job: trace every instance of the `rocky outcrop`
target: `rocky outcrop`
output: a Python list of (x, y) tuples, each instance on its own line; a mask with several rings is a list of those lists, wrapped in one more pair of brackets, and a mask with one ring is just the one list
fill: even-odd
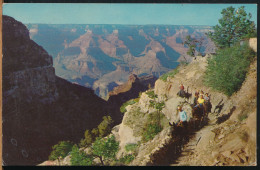
[(115, 120), (115, 124), (121, 121), (117, 114), (119, 112), (108, 106), (106, 101), (96, 96), (93, 90), (69, 82), (56, 76), (55, 71), (52, 65), (52, 58), (43, 48), (32, 41), (29, 37), (29, 33), (25, 26), (21, 23), (8, 16), (3, 16), (3, 115), (3, 165), (34, 165), (48, 159), (52, 146), (63, 140), (69, 140), (76, 143), (83, 137), (84, 131), (95, 127), (101, 122), (104, 115), (110, 115)]
[(127, 82), (114, 88), (112, 92), (111, 90), (109, 93), (109, 96), (118, 95), (119, 93), (123, 93), (130, 90), (132, 86), (133, 83), (135, 82), (139, 82), (139, 78), (135, 75), (134, 74), (130, 75)]
[(136, 98), (138, 97), (140, 92), (142, 92), (146, 90), (150, 87), (151, 89), (154, 85), (155, 80), (156, 82), (156, 77), (155, 77), (151, 75), (139, 77), (133, 74), (131, 76), (130, 74), (128, 81), (125, 83), (121, 85), (114, 88), (113, 91), (109, 92), (108, 104), (109, 103), (113, 105), (116, 105), (120, 107), (123, 103), (131, 99)]

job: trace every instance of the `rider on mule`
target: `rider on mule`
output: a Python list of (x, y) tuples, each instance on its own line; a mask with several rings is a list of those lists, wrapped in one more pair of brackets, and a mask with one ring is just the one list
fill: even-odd
[(195, 107), (201, 106), (199, 107), (202, 108), (205, 100), (204, 99), (202, 94), (201, 94), (199, 99), (198, 97), (197, 103), (198, 103)]
[(199, 97), (199, 90), (197, 90), (194, 95), (195, 96), (194, 99), (193, 105), (194, 107), (197, 103), (197, 101)]
[(180, 119), (179, 123), (178, 124), (178, 125), (182, 124), (185, 130), (187, 130), (187, 124), (188, 126), (187, 121), (187, 115), (185, 111), (181, 109), (183, 108), (180, 106), (178, 106), (178, 111)]
[(182, 83), (179, 88), (181, 90), (176, 94), (179, 95), (180, 97), (184, 97), (185, 96), (184, 87)]
[(209, 98), (208, 93), (206, 93), (204, 98), (205, 102), (205, 103), (209, 103), (210, 101), (210, 96)]

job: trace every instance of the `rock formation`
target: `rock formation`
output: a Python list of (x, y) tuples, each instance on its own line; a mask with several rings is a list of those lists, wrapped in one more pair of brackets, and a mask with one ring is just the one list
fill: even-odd
[(156, 79), (157, 78), (151, 75), (139, 77), (134, 74), (131, 74), (129, 77), (127, 82), (121, 85), (114, 87), (114, 89), (110, 92), (109, 93), (108, 103), (109, 103), (115, 106), (120, 106), (125, 102), (131, 99), (136, 98), (138, 97), (140, 92), (146, 91), (149, 87), (149, 85), (151, 89), (154, 85)]
[(133, 73), (139, 76), (152, 74), (157, 77), (166, 72), (176, 67), (180, 61), (185, 61), (189, 62), (193, 59), (186, 54), (187, 48), (183, 43), (187, 35), (197, 38), (203, 37), (204, 41), (202, 45), (204, 53), (214, 52), (215, 48), (214, 44), (203, 34), (212, 29), (210, 26), (189, 26), (159, 25), (105, 25), (58, 25), (36, 24), (28, 24), (27, 26), (30, 31), (32, 39), (45, 48), (49, 53), (53, 55), (54, 61), (54, 65), (57, 75), (72, 82), (94, 89), (96, 94), (100, 96), (104, 99), (107, 99), (108, 92), (114, 87), (126, 82), (129, 75)]
[(69, 140), (78, 143), (83, 136), (85, 130), (89, 128), (94, 128), (101, 122), (104, 115), (111, 115), (116, 123), (121, 122), (120, 117), (116, 116), (117, 112), (102, 99), (96, 96), (91, 89), (71, 83), (55, 75), (55, 70), (52, 65), (52, 57), (40, 46), (30, 39), (29, 32), (25, 26), (21, 23), (8, 16), (3, 16), (3, 115), (3, 165), (35, 165), (47, 159), (53, 146), (62, 140)]

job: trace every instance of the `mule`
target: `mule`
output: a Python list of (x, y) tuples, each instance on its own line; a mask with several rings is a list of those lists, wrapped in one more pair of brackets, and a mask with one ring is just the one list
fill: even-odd
[(185, 90), (180, 90), (177, 94), (177, 96), (188, 99), (193, 95), (189, 93), (184, 91)]
[(174, 142), (175, 148), (174, 146), (175, 150), (175, 154), (179, 153), (183, 149), (185, 141), (186, 139), (187, 141), (187, 132), (182, 125), (178, 124), (177, 126), (174, 122), (172, 125), (169, 121), (169, 125), (173, 127), (172, 136), (175, 140), (177, 142)]
[(206, 115), (211, 112), (212, 104), (209, 102), (205, 102), (204, 105), (204, 110)]
[(194, 128), (197, 129), (197, 128), (199, 129), (201, 127), (203, 119), (204, 119), (204, 114), (205, 110), (204, 112), (204, 107), (197, 106), (199, 107), (193, 107), (192, 112), (192, 117), (194, 120)]

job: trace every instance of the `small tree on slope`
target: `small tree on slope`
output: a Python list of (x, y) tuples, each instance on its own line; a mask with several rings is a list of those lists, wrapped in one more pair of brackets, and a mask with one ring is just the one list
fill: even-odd
[(52, 147), (53, 151), (51, 153), (49, 157), (49, 160), (54, 160), (58, 159), (59, 164), (60, 162), (60, 158), (65, 158), (72, 149), (73, 145), (74, 144), (68, 141), (62, 141)]
[(94, 143), (93, 142), (92, 149), (93, 150), (92, 152), (94, 157), (96, 157), (100, 159), (102, 165), (104, 165), (104, 160), (115, 160), (116, 153), (118, 152), (119, 146), (119, 142), (116, 141), (114, 136), (113, 136), (106, 138), (102, 138), (98, 137)]

